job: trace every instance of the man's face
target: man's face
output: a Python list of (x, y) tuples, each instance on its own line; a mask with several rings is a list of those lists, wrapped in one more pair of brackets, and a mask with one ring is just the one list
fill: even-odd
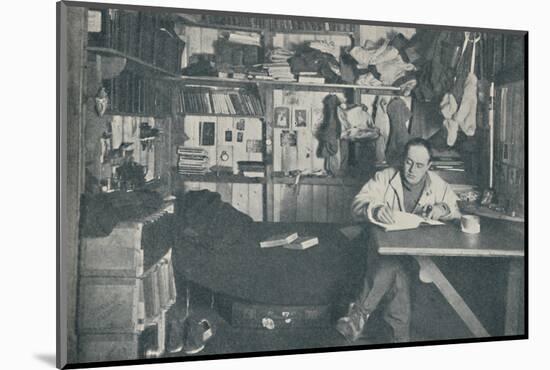
[(429, 169), (431, 164), (428, 151), (424, 146), (414, 146), (414, 145), (409, 148), (408, 152), (405, 156), (403, 166), (403, 177), (409, 184), (414, 185), (418, 183), (422, 180)]

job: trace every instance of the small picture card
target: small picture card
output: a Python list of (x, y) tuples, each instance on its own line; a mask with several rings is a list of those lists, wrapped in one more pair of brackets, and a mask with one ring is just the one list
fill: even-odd
[(294, 128), (304, 128), (308, 126), (307, 122), (307, 110), (305, 109), (295, 109), (294, 112)]
[(247, 140), (246, 145), (246, 151), (248, 152), (257, 153), (261, 153), (262, 151), (262, 141), (260, 140)]
[(280, 128), (289, 128), (290, 114), (289, 108), (287, 107), (276, 107), (274, 113), (274, 117), (275, 117), (274, 121), (275, 127)]
[(238, 133), (237, 131), (237, 142), (243, 142), (244, 134), (244, 133), (239, 131)]
[(200, 122), (199, 129), (200, 145), (207, 146), (211, 146), (215, 145), (215, 123), (213, 122)]
[(285, 130), (281, 132), (281, 146), (296, 146), (297, 144), (297, 138), (296, 131), (291, 131)]
[(232, 142), (232, 131), (230, 130), (226, 130), (225, 133), (225, 141), (228, 142)]
[(245, 120), (243, 119), (238, 119), (240, 120), (236, 121), (236, 129), (242, 131), (246, 130), (245, 129)]

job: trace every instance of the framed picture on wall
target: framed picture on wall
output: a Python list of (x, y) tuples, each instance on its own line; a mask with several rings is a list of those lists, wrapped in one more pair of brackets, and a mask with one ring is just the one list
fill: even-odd
[(278, 128), (289, 128), (290, 126), (290, 111), (288, 107), (276, 107), (274, 111), (274, 126)]
[(294, 109), (293, 114), (293, 120), (294, 128), (304, 128), (308, 127), (308, 113), (307, 115), (308, 110), (306, 109)]

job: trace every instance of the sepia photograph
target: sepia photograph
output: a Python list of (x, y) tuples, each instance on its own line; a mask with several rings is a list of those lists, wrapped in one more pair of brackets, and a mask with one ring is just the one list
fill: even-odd
[(377, 349), (440, 344), (473, 343), (527, 338), (527, 187), (527, 31), (269, 14), (64, 1), (57, 3), (58, 43), (58, 150), (60, 155), (58, 242), (58, 367), (86, 367), (239, 357)]

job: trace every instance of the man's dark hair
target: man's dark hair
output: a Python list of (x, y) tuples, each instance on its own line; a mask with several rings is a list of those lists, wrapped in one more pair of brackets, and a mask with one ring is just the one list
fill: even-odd
[(426, 140), (422, 138), (418, 137), (410, 140), (406, 143), (404, 149), (403, 154), (403, 158), (405, 158), (411, 146), (423, 146), (428, 151), (430, 163), (432, 161), (433, 155), (433, 150), (431, 144)]

